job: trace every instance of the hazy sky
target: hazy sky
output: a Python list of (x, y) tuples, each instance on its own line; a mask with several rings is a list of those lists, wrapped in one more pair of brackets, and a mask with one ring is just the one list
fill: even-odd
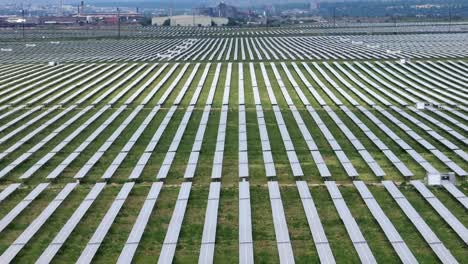
[[(223, 2), (232, 4), (239, 3), (273, 3), (294, 3), (315, 2), (319, 0), (227, 0)], [(156, 3), (161, 2), (165, 3), (173, 1), (174, 3), (181, 2), (185, 2), (185, 3), (194, 1), (195, 0), (85, 0), (85, 3), (96, 3), (101, 2), (99, 3), (127, 2), (149, 2)], [(32, 3), (49, 3), (51, 4), (60, 2), (60, 0), (53, 0), (55, 1), (47, 0), (0, 0), (0, 3), (15, 3), (19, 4), (23, 3), (27, 4)], [(78, 4), (81, 0), (63, 0), (63, 4)], [(216, 4), (222, 1), (216, 0), (206, 0), (202, 1), (195, 1), (201, 3), (199, 2), (211, 3)], [(334, 1), (332, 0), (320, 0), (320, 2), (329, 2)], [(334, 0), (336, 2), (351, 1), (349, 0)]]

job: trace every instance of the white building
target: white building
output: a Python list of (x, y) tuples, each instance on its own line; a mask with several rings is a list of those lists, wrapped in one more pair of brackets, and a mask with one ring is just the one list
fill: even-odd
[(152, 18), (152, 25), (160, 26), (164, 24), (166, 20), (170, 19), (170, 26), (211, 26), (212, 22), (218, 26), (226, 25), (228, 22), (228, 18), (216, 17), (204, 16), (182, 15), (177, 16), (155, 17)]

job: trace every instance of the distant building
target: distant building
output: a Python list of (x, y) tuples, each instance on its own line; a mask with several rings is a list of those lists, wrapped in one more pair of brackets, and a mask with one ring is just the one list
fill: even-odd
[(168, 17), (170, 16), (160, 17), (152, 17), (152, 25), (161, 26), (165, 24), (168, 19), (171, 26), (202, 26), (204, 27), (211, 26), (214, 24), (218, 26), (225, 25), (229, 22), (227, 18), (196, 15), (198, 16), (188, 15), (181, 15), (177, 16)]
[(46, 25), (56, 24), (67, 25), (72, 25), (77, 24), (80, 22), (80, 18), (71, 16), (44, 16), (39, 18), (39, 24)]
[(228, 5), (224, 3), (221, 3), (214, 7), (201, 7), (196, 9), (197, 13), (201, 15), (216, 17), (233, 18), (238, 18), (245, 17), (247, 14), (238, 11), (236, 7)]
[(30, 27), (34, 26), (38, 24), (38, 20), (37, 17), (25, 17), (24, 22), (22, 17), (16, 16), (0, 16), (0, 27), (12, 27), (25, 24), (23, 25), (26, 27)]
[(117, 24), (118, 20), (118, 16), (120, 18), (120, 22), (124, 24), (135, 24), (139, 22), (144, 19), (143, 15), (136, 13), (119, 13), (121, 14), (115, 13), (82, 13), (76, 16), (80, 21), (84, 21), (91, 24)]
[(314, 11), (319, 9), (320, 7), (320, 3), (317, 1), (310, 1), (309, 6), (310, 11)]

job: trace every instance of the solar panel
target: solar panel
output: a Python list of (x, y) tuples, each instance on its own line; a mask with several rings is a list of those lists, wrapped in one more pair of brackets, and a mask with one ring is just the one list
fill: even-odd
[(352, 164), (349, 160), (346, 155), (343, 151), (335, 151), (335, 155), (336, 154), (338, 159), (348, 175), (348, 176), (353, 177), (355, 177), (359, 175)]
[(214, 253), (214, 245), (216, 237), (216, 230), (219, 199), (221, 184), (220, 182), (211, 182), (210, 187), (207, 209), (206, 210), (204, 227), (203, 231), (201, 248), (200, 250), (199, 263), (210, 263), (213, 261)]
[(223, 152), (216, 152), (214, 153), (213, 164), (221, 164), (222, 166), (223, 160)]
[(410, 182), (416, 189), (425, 199), (433, 208), (445, 221), (455, 232), (467, 245), (468, 243), (468, 230), (449, 210), (442, 204), (438, 198), (434, 196), (430, 190), (420, 181), (414, 180)]
[(364, 161), (369, 162), (373, 162), (375, 161), (368, 151), (364, 150), (363, 151), (359, 151), (359, 152), (364, 160)]
[(192, 182), (182, 182), (181, 186), (174, 210), (167, 231), (162, 247), (160, 255), (157, 263), (171, 263), (173, 259), (177, 242), (182, 225), (183, 220), (190, 193)]
[[(96, 183), (88, 194), (67, 222), (62, 228), (59, 232), (46, 250), (41, 257), (41, 259), (48, 259), (49, 262), (53, 257), (60, 247), (66, 240), (73, 230), (78, 224), (81, 219), (85, 214), (95, 200), (104, 188), (106, 185), (106, 183)], [(48, 251), (58, 245), (57, 250), (50, 250), (55, 252), (46, 254), (45, 252)]]
[(195, 140), (193, 145), (192, 147), (192, 151), (197, 151), (197, 152), (201, 151), (201, 147), (203, 142), (202, 140)]
[(287, 153), (291, 168), (294, 176), (302, 176), (304, 175), (300, 164), (295, 152), (296, 151), (287, 151)]
[(442, 243), (436, 235), (430, 228), (404, 196), (398, 189), (394, 183), (390, 181), (382, 181), (384, 186), (408, 218), (413, 224), (434, 252), (442, 262), (447, 263), (458, 263), (458, 261), (454, 258), (450, 252)]
[(353, 183), (356, 188), (365, 202), (370, 211), (373, 216), (377, 221), (392, 245), (395, 251), (398, 255), (403, 263), (418, 263), (418, 262), (391, 222), (380, 207), (370, 191), (368, 189), (364, 182), (360, 181), (354, 181)]
[[(70, 119), (68, 119), (67, 123), (63, 125), (56, 129), (38, 143), (31, 148), (8, 165), (3, 168), (0, 172), (0, 177), (5, 177), (8, 173), (35, 153), (56, 136), (68, 126), (89, 110), (90, 109), (84, 109)], [(31, 169), (25, 173), (24, 178), (30, 177), (34, 171), (38, 169), (44, 164), (47, 159), (54, 155), (49, 153), (47, 157), (43, 159), (35, 166), (31, 167)], [(2, 153), (2, 156), (6, 156), (6, 155), (26, 142), (27, 141), (21, 141), (10, 147), (6, 152)], [(43, 125), (30, 134), (24, 137), (23, 139), (27, 139), (31, 137), (43, 129), (44, 129), (49, 125)], [(80, 133), (87, 125), (82, 128), (78, 128), (72, 133), (71, 137), (74, 137)], [(102, 114), (102, 112), (96, 112), (88, 121), (94, 120)], [(54, 154), (59, 150), (54, 150)]]
[(273, 163), (273, 157), (271, 151), (263, 151), (263, 159), (265, 164), (272, 163)]
[(12, 261), (15, 257), (17, 255), (39, 230), (47, 220), (55, 211), (60, 205), (63, 201), (73, 190), (79, 183), (68, 183), (60, 192), (48, 205), (39, 215), (21, 234), (6, 250), (0, 257), (0, 262), (4, 263), (8, 263)]
[(263, 141), (267, 141), (268, 137), (268, 135), (267, 130), (265, 125), (261, 125), (259, 121), (259, 127), (260, 137), (262, 140)]
[[(248, 143), (247, 140), (239, 140), (239, 151), (247, 151), (248, 147)], [(244, 135), (246, 136), (246, 133), (240, 133), (239, 136)]]
[[(208, 121), (211, 107), (205, 105), (205, 109), (196, 135), (196, 140), (192, 148), (192, 153), (191, 153), (184, 177), (187, 178), (191, 178), (194, 176), (198, 161), (200, 151)], [(214, 163), (212, 171), (212, 178), (220, 178), (222, 170), (222, 159), (224, 147), (225, 128), (227, 115), (222, 113), (220, 117), (220, 121), (218, 131)], [(207, 101), (208, 105), (213, 99), (214, 95), (217, 85), (220, 69), (220, 64), (218, 64), (212, 84), (210, 88), (209, 95)], [(226, 78), (230, 79), (230, 67), (228, 67), (228, 72), (229, 76)], [(230, 89), (226, 88), (227, 92)], [(223, 122), (223, 116), (225, 117)]]
[(446, 181), (442, 181), (442, 186), (456, 199), (467, 209), (468, 209), (468, 197), (462, 192), (453, 184), (450, 182)]
[[(437, 173), (437, 170), (428, 162), (420, 155), (415, 151), (404, 141), (400, 138), (391, 130), (385, 125), (376, 120), (379, 120), (371, 113), (367, 110), (363, 108), (358, 107), (367, 117), (379, 126), (382, 130), (384, 132), (394, 140), (401, 148), (405, 149), (407, 153), (411, 155), (428, 173)], [(403, 171), (408, 174), (408, 171), (406, 167)], [(403, 165), (397, 165), (401, 167)], [(462, 173), (464, 172), (460, 171), (458, 172)]]
[(291, 244), (290, 242), (288, 230), (285, 216), (279, 188), (278, 183), (274, 181), (269, 181), (268, 186), (273, 217), (273, 219), (277, 244), (280, 260), (283, 263), (294, 263), (294, 258)]
[(188, 164), (197, 164), (199, 156), (200, 153), (196, 151), (192, 151), (190, 154), (188, 162)]
[(351, 142), (355, 149), (359, 151), (360, 150), (365, 150), (365, 148), (359, 140), (355, 139), (356, 140), (351, 140)]
[(377, 263), (373, 255), (356, 222), (348, 208), (335, 182), (333, 181), (326, 181), (325, 183), (328, 191), (332, 199), (338, 213), (340, 217), (344, 224), (349, 236), (351, 239), (360, 259), (364, 263)]
[(117, 263), (130, 263), (132, 260), (142, 236), (150, 217), (157, 200), (163, 185), (162, 181), (153, 183), (151, 188), (142, 207), (130, 234), (118, 259)]
[(261, 143), (262, 150), (265, 152), (267, 152), (271, 151), (271, 148), (269, 140), (262, 140)]
[(250, 199), (250, 197), (249, 182), (245, 181), (243, 181), (239, 183), (239, 200)]
[(378, 163), (374, 161), (375, 162), (369, 162), (368, 165), (369, 167), (375, 175), (375, 176), (380, 177), (384, 177), (386, 174), (383, 170), (378, 164)]
[(275, 163), (264, 163), (266, 176), (268, 177), (272, 177), (276, 176), (276, 170), (274, 164)]
[(247, 141), (247, 133), (245, 132), (241, 132), (243, 133), (239, 133), (239, 142)]
[(246, 244), (245, 243), (239, 245), (239, 263), (244, 264), (253, 264), (254, 262), (253, 250), (251, 242)]
[(335, 260), (321, 222), (313, 200), (306, 182), (304, 181), (296, 181), (296, 184), (307, 219), (309, 226), (321, 263), (335, 263)]
[(0, 194), (0, 202), (2, 202), (4, 200), (18, 188), (21, 184), (19, 183), (14, 183), (7, 186)]
[(76, 262), (82, 264), (91, 262), (104, 239), (107, 233), (118, 214), (135, 183), (133, 182), (125, 183), (119, 192), (111, 206), (108, 210), (91, 238), (88, 242), (85, 248)]
[(252, 235), (251, 212), (250, 199), (249, 182), (245, 181), (239, 182), (239, 263), (254, 263), (253, 256), (253, 244)]
[(359, 152), (370, 168), (374, 174), (378, 177), (382, 177), (386, 175), (386, 174), (383, 170), (373, 158), (367, 151), (368, 150), (361, 150)]
[(255, 72), (253, 63), (249, 63), (250, 76), (251, 78), (253, 92), (254, 100), (255, 105), (261, 105), (261, 101), (260, 96), (258, 90), (257, 81)]
[(222, 163), (218, 164), (213, 164), (212, 169), (212, 171), (211, 178), (216, 179), (218, 179), (222, 177)]
[(21, 201), (6, 215), (0, 220), (0, 232), (4, 230), (25, 208), (33, 201), (48, 187), (49, 183), (40, 183)]
[[(293, 145), (291, 140), (284, 139), (283, 141), (286, 151), (293, 151), (295, 150), (294, 145)], [(289, 136), (288, 137), (289, 139)]]
[(263, 110), (261, 104), (258, 104), (254, 107), (256, 107), (257, 118), (262, 118), (263, 120), (264, 116)]

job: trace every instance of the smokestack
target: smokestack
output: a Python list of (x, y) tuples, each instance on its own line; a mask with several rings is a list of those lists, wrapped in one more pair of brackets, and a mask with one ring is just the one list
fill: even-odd
[(81, 1), (80, 15), (81, 14), (85, 13), (84, 12), (84, 1)]

